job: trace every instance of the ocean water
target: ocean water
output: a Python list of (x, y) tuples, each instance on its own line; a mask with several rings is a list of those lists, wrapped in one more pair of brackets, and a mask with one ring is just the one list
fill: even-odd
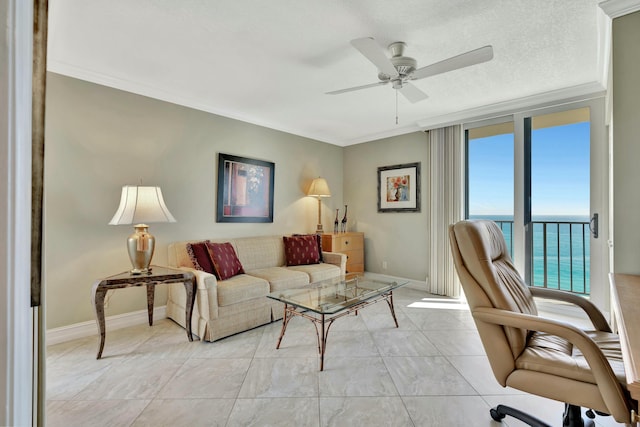
[[(533, 258), (531, 285), (565, 290), (583, 294), (590, 294), (590, 245), (589, 216), (533, 216), (533, 246), (532, 250)], [(471, 215), (471, 219), (482, 218), (494, 220), (500, 225), (511, 253), (512, 249), (513, 217), (504, 215)]]

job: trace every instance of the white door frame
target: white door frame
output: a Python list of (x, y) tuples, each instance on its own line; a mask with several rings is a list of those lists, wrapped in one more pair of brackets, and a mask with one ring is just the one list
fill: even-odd
[(590, 265), (591, 299), (605, 314), (609, 314), (609, 298), (608, 275), (610, 262), (608, 252), (609, 228), (609, 147), (605, 116), (605, 98), (603, 94), (597, 94), (585, 100), (558, 102), (554, 106), (534, 107), (515, 113), (502, 115), (493, 119), (476, 121), (465, 124), (464, 130), (513, 121), (514, 127), (514, 220), (512, 237), (513, 241), (513, 257), (516, 268), (524, 275), (527, 256), (524, 228), (524, 167), (525, 163), (524, 140), (524, 118), (586, 107), (590, 109), (590, 213), (599, 212), (599, 238), (590, 238)]
[(0, 378), (0, 413), (0, 425), (15, 425), (26, 426), (32, 424), (33, 402), (32, 371), (33, 367), (32, 348), (33, 333), (32, 312), (30, 305), (31, 154), (32, 50), (33, 2), (20, 0), (0, 0), (0, 20), (3, 30), (0, 34), (0, 175), (0, 267)]

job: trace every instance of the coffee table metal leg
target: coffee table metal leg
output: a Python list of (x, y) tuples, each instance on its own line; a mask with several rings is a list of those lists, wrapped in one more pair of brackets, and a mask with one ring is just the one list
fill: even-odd
[(395, 313), (393, 301), (393, 294), (390, 290), (388, 298), (385, 299), (390, 308), (391, 313), (397, 329), (399, 326)]
[(321, 316), (321, 339), (320, 360), (320, 371), (323, 371), (324, 363), (324, 356), (326, 348), (326, 340), (328, 331), (329, 330), (325, 331), (325, 316), (323, 313)]
[(288, 322), (289, 322), (291, 318), (291, 314), (289, 314), (289, 309), (288, 304), (284, 303), (284, 309), (283, 322), (280, 335), (277, 342), (276, 349), (279, 349), (282, 340), (286, 330)]
[[(324, 367), (324, 358), (326, 351), (326, 346), (329, 330), (336, 318), (329, 318), (328, 321), (323, 313), (320, 318), (313, 321), (315, 326), (318, 339), (318, 348), (320, 356), (320, 371), (323, 371)], [(318, 327), (320, 327), (320, 331), (318, 333)]]

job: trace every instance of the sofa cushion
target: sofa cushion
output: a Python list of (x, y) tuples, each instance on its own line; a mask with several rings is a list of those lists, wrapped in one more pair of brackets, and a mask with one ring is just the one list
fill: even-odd
[(303, 236), (299, 236), (283, 237), (284, 243), (286, 262), (287, 266), (291, 266), (315, 264), (319, 263), (320, 258), (319, 255), (317, 237), (314, 235), (305, 235)]
[(186, 249), (193, 266), (196, 270), (200, 270), (214, 275), (214, 266), (212, 262), (208, 251), (206, 245), (210, 241), (206, 240), (201, 242), (189, 243), (186, 244)]
[(280, 290), (301, 287), (305, 286), (309, 284), (309, 277), (306, 273), (283, 267), (268, 267), (270, 268), (265, 268), (248, 271), (247, 273), (253, 276), (259, 277), (270, 282), (271, 292)]
[(217, 287), (218, 304), (220, 307), (229, 306), (242, 302), (257, 298), (264, 298), (270, 291), (269, 283), (265, 280), (257, 277), (245, 274), (239, 274), (228, 279), (219, 281)]
[(214, 267), (214, 273), (219, 280), (225, 280), (239, 274), (244, 273), (243, 267), (238, 259), (234, 249), (230, 243), (215, 243), (207, 242), (206, 247)]
[(246, 271), (258, 269), (285, 265), (284, 252), (284, 246), (282, 236), (260, 236), (256, 237), (246, 237), (233, 239), (232, 242), (236, 250), (237, 255)]
[(303, 265), (288, 267), (288, 269), (303, 272), (309, 276), (310, 282), (316, 282), (324, 280), (333, 278), (340, 277), (340, 268), (332, 264), (322, 263), (318, 263), (320, 264)]

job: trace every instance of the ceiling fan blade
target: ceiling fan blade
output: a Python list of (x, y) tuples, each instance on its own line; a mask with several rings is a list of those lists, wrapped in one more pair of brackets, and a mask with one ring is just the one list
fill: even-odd
[(427, 94), (411, 83), (405, 82), (402, 88), (398, 89), (403, 96), (412, 103), (416, 103), (420, 101), (424, 100), (428, 98)]
[(387, 81), (381, 81), (375, 83), (359, 86), (348, 88), (327, 92), (324, 94), (333, 95), (349, 92), (368, 88), (385, 85), (389, 82)]
[(351, 44), (363, 55), (378, 68), (378, 70), (391, 77), (398, 77), (399, 75), (396, 69), (389, 59), (384, 51), (373, 38), (366, 37), (352, 40)]
[(414, 80), (420, 79), (447, 72), (492, 60), (493, 56), (493, 48), (489, 45), (438, 62), (418, 69), (413, 72), (410, 78)]

